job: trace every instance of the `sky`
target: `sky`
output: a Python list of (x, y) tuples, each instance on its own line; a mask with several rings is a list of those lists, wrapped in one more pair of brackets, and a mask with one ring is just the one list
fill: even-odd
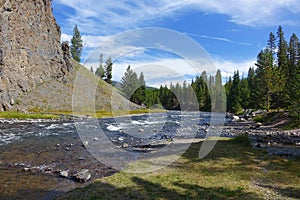
[(266, 47), (270, 31), (276, 35), (278, 26), (282, 25), (287, 42), (292, 33), (300, 34), (300, 3), (296, 0), (264, 0), (225, 0), (143, 0), (52, 0), (53, 14), (62, 30), (62, 41), (70, 41), (73, 33), (73, 28), (77, 24), (84, 42), (84, 46), (81, 63), (88, 68), (92, 66), (95, 70), (99, 66), (98, 58), (100, 53), (104, 53), (104, 58), (111, 56), (114, 63), (113, 68), (113, 79), (119, 81), (129, 64), (137, 73), (144, 72), (146, 81), (149, 85), (156, 86), (173, 82), (185, 80), (190, 81), (204, 70), (214, 73), (216, 69), (221, 69), (224, 83), (228, 77), (233, 75), (234, 70), (239, 70), (240, 74), (246, 76), (249, 67), (254, 66), (258, 52)]

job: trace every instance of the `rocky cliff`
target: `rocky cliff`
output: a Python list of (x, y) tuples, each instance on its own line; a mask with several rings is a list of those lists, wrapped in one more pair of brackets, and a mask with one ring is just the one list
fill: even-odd
[(34, 90), (40, 85), (54, 80), (60, 84), (67, 84), (68, 78), (73, 72), (73, 68), (71, 64), (68, 52), (62, 50), (68, 51), (68, 47), (62, 47), (60, 41), (61, 34), (60, 29), (55, 20), (52, 13), (51, 0), (1, 0), (0, 3), (0, 111), (7, 110), (13, 110), (17, 108), (21, 97)]

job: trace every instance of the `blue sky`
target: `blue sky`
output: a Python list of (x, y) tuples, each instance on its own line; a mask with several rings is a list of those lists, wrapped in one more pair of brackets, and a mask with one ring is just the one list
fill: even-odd
[[(91, 52), (112, 36), (121, 32), (137, 28), (152, 27), (157, 27), (169, 29), (182, 33), (187, 37), (191, 38), (201, 45), (211, 58), (216, 68), (221, 69), (224, 78), (232, 74), (237, 68), (242, 73), (246, 74), (249, 67), (254, 65), (257, 55), (266, 45), (270, 31), (276, 33), (278, 26), (282, 25), (287, 41), (293, 32), (300, 35), (300, 5), (297, 0), (279, 0), (275, 1), (267, 0), (263, 1), (255, 0), (229, 0), (225, 1), (217, 0), (206, 1), (202, 0), (147, 0), (143, 1), (135, 0), (119, 0), (115, 1), (107, 0), (54, 0), (52, 4), (54, 15), (62, 31), (62, 40), (70, 40), (73, 28), (77, 23), (84, 40), (84, 49), (82, 61), (87, 67), (92, 66), (96, 68), (97, 64), (89, 59)], [(159, 50), (139, 49), (138, 46), (131, 45), (123, 48), (124, 56), (115, 60), (113, 78), (118, 81), (130, 63), (134, 69), (143, 66), (149, 68), (153, 65), (163, 66), (181, 77), (188, 79), (198, 74), (189, 68), (189, 63), (178, 55)], [(169, 72), (156, 72), (165, 83), (166, 77), (171, 77)], [(108, 49), (106, 55), (113, 55), (119, 49)]]

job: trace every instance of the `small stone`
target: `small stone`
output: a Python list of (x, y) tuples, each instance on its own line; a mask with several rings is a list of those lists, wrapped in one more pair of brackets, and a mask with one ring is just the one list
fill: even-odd
[(88, 141), (83, 141), (82, 144), (84, 147), (88, 145)]
[(96, 138), (95, 136), (94, 141), (98, 141), (99, 140), (97, 136)]
[(84, 182), (88, 181), (91, 177), (91, 174), (87, 172), (89, 172), (89, 171), (88, 169), (84, 169), (82, 170), (78, 173), (74, 175), (75, 180), (79, 181), (80, 182)]
[(128, 148), (129, 147), (128, 143), (124, 143), (123, 146), (123, 148)]
[(57, 147), (60, 147), (60, 144), (56, 144)]
[(125, 139), (123, 137), (119, 137), (118, 139), (119, 141), (123, 141)]
[(233, 115), (231, 120), (234, 122), (236, 122), (240, 120), (240, 118), (239, 117), (234, 115), (234, 117)]
[(144, 132), (144, 129), (139, 129), (138, 132)]
[(63, 170), (65, 171), (62, 171), (58, 174), (62, 177), (67, 178), (68, 176), (68, 170)]
[(297, 142), (296, 145), (299, 146), (300, 146), (300, 142)]
[(69, 144), (70, 148), (71, 147), (75, 145), (72, 143)]
[(30, 171), (30, 168), (25, 167), (23, 170), (26, 171)]
[(67, 148), (64, 149), (68, 151), (70, 150), (67, 146)]

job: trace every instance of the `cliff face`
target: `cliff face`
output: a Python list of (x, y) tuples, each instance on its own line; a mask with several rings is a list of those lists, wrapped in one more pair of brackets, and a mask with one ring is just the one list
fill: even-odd
[[(56, 80), (62, 83), (67, 83), (67, 78), (73, 71), (68, 52), (63, 52), (60, 42), (60, 29), (55, 20), (52, 13), (50, 0), (1, 0), (0, 3), (0, 111), (15, 109), (17, 104), (16, 100), (21, 96), (35, 89), (38, 85), (46, 83), (49, 81)], [(63, 50), (69, 50), (64, 45)]]

